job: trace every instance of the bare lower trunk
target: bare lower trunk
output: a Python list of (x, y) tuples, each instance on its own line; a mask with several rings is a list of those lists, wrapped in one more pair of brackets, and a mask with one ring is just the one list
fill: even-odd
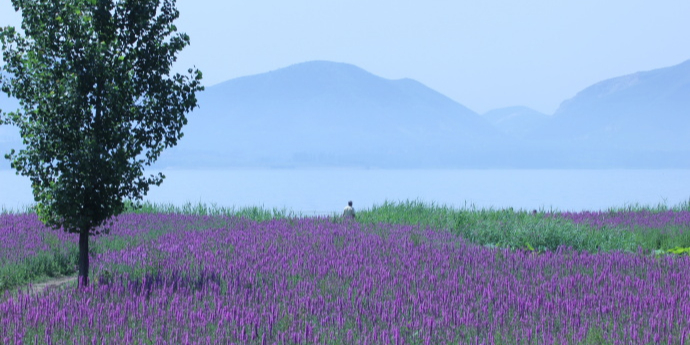
[(80, 287), (88, 287), (89, 262), (89, 230), (82, 230), (79, 235), (79, 267), (78, 278)]

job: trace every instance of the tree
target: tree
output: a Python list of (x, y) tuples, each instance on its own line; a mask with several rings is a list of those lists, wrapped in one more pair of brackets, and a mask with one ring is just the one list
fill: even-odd
[(197, 107), (196, 92), (203, 91), (201, 71), (189, 68), (188, 75), (171, 74), (171, 64), (176, 61), (176, 54), (189, 44), (189, 35), (178, 33), (173, 21), (180, 16), (172, 0), (11, 0), (15, 10), (21, 12), (23, 34), (9, 26), (0, 29), (5, 76), (0, 75), (0, 90), (20, 101), (20, 110), (0, 114), (0, 123), (17, 126), (26, 147), (18, 152), (12, 151), (5, 156), (17, 173), (30, 178), (39, 217), (49, 227), (79, 234), (79, 286), (88, 286), (89, 260), (89, 235), (98, 234), (99, 228), (124, 210), (124, 199), (140, 202), (152, 185), (160, 185), (165, 178), (163, 174), (144, 176), (144, 168), (155, 162), (163, 150), (176, 145), (182, 134), (182, 127), (187, 123), (186, 114)]

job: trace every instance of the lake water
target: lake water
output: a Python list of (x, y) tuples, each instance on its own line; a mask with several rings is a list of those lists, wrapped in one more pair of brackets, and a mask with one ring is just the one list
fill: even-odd
[[(368, 208), (385, 201), (416, 200), (459, 207), (533, 209), (578, 210), (599, 210), (637, 204), (655, 206), (661, 203), (675, 205), (690, 200), (690, 170), (379, 170), (327, 169), (283, 170), (240, 170), (162, 170), (167, 178), (160, 187), (153, 186), (146, 199), (153, 202), (181, 205), (187, 202), (213, 204), (229, 207), (262, 206), (269, 208), (284, 208), (305, 214), (327, 214), (341, 211), (348, 200), (352, 200), (356, 209)], [(15, 175), (12, 170), (0, 170), (0, 207), (17, 210), (33, 202), (29, 180)]]

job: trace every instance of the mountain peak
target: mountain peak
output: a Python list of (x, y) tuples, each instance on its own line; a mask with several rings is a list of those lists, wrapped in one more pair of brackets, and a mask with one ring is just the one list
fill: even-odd
[(180, 143), (180, 150), (187, 150), (191, 156), (200, 157), (214, 150), (229, 164), (269, 165), (274, 164), (338, 165), (347, 164), (374, 166), (410, 166), (423, 161), (435, 166), (456, 166), (467, 163), (460, 158), (474, 148), (487, 150), (498, 147), (510, 140), (478, 115), (460, 104), (412, 79), (389, 80), (375, 75), (351, 64), (323, 61), (308, 61), (265, 73), (233, 79), (210, 87), (199, 96), (200, 109), (189, 117), (189, 123), (185, 130), (185, 140)]
[(686, 89), (690, 84), (690, 59), (677, 65), (646, 71), (642, 71), (601, 81), (594, 84), (577, 93), (573, 98), (564, 101), (556, 111), (554, 115), (558, 115), (591, 105), (599, 107), (601, 102), (627, 103), (658, 102), (678, 101), (667, 97), (675, 95), (684, 99), (688, 98), (686, 94), (680, 95), (674, 93), (679, 89)]
[(352, 64), (322, 60), (313, 60), (294, 64), (268, 72), (271, 73), (281, 71), (291, 71), (310, 72), (325, 73), (323, 72), (343, 71), (359, 73), (372, 74), (359, 67)]
[(216, 85), (238, 82), (244, 80), (268, 80), (272, 79), (277, 80), (281, 79), (286, 80), (320, 81), (339, 82), (345, 79), (361, 78), (368, 79), (380, 78), (352, 64), (320, 60), (314, 60), (291, 65), (267, 72), (235, 78)]
[(686, 150), (690, 149), (690, 138), (687, 134), (687, 128), (690, 128), (690, 118), (687, 113), (690, 108), (690, 60), (677, 65), (648, 71), (638, 72), (602, 81), (584, 89), (568, 100), (563, 102), (556, 112), (550, 124), (542, 129), (541, 135), (546, 138), (572, 144), (580, 147), (628, 149), (661, 150), (681, 149)]

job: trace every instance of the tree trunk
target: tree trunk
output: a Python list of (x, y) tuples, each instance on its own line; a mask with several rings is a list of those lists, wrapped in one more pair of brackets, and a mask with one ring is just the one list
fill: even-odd
[(89, 230), (81, 230), (79, 236), (79, 262), (78, 282), (80, 287), (88, 287), (89, 262)]

